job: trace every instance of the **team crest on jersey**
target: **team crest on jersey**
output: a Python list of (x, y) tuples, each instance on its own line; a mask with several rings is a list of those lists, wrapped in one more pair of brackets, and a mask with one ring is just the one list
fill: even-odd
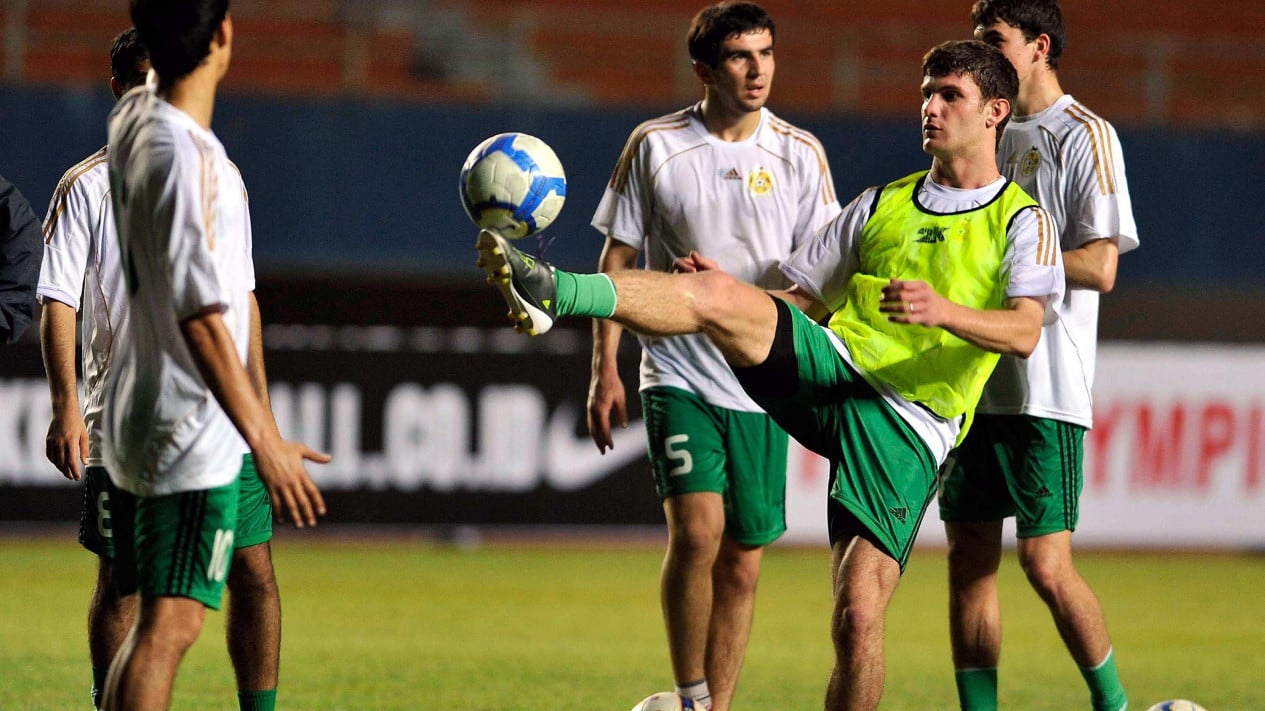
[(763, 167), (756, 167), (747, 177), (747, 188), (752, 194), (757, 196), (766, 194), (774, 188), (772, 174)]
[(1020, 171), (1023, 176), (1028, 177), (1032, 176), (1038, 169), (1041, 163), (1041, 157), (1037, 149), (1032, 148), (1023, 155), (1020, 164)]

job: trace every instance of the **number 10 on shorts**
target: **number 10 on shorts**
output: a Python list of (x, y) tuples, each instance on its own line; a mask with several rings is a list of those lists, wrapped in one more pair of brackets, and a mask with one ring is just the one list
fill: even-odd
[(224, 581), (227, 574), (233, 549), (234, 530), (218, 529), (215, 534), (211, 559), (208, 565), (207, 572), (208, 579), (218, 582)]

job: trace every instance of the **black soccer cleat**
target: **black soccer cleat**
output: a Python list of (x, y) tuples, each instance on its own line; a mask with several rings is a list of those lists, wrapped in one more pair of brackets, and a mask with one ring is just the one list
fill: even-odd
[(517, 331), (533, 336), (544, 334), (551, 328), (557, 318), (556, 309), (556, 289), (553, 267), (530, 256), (511, 246), (505, 238), (490, 230), (485, 229), (480, 232), (476, 246), (479, 254), (477, 265), (486, 270), (488, 282), (497, 286), (510, 309), (510, 316)]

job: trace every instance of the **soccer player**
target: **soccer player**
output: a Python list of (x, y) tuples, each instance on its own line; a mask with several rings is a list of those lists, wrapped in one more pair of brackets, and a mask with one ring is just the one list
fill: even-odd
[[(257, 334), (248, 208), (241, 178), (210, 127), (216, 91), (230, 64), (233, 33), (226, 0), (131, 0), (131, 18), (154, 66), (150, 83), (125, 94), (110, 116), (108, 155), (110, 198), (118, 234), (121, 264), (129, 305), (128, 338), (115, 346), (102, 419), (104, 463), (116, 488), (112, 509), (116, 585), (122, 594), (139, 590), (136, 623), (109, 668), (105, 709), (162, 709), (168, 706), (178, 664), (201, 630), (207, 607), (217, 608), (229, 573), (238, 522), (255, 514), (239, 510), (239, 484), (247, 445), (276, 515), (291, 519), (299, 527), (314, 525), (325, 508), (319, 492), (305, 471), (304, 460), (329, 461), (327, 456), (281, 438), (269, 409), (260, 367), (245, 368), (262, 353)], [(268, 708), (273, 701), (267, 696), (249, 701)]]
[(1000, 562), (1002, 518), (1015, 516), (1019, 562), (1030, 583), (1049, 608), (1058, 631), (1089, 686), (1094, 709), (1115, 711), (1127, 705), (1099, 600), (1072, 564), (1072, 533), (1078, 521), (1078, 500), (1083, 486), (1082, 445), (1086, 429), (1092, 426), (1091, 389), (1095, 362), (1099, 294), (1110, 291), (1115, 283), (1118, 254), (1136, 248), (1138, 241), (1118, 138), (1112, 126), (1061, 90), (1057, 69), (1064, 45), (1064, 22), (1057, 0), (979, 0), (970, 12), (976, 38), (998, 47), (1015, 66), (1021, 82), (1014, 117), (1003, 134), (998, 156), (1002, 172), (1025, 188), (1056, 219), (1068, 288), (1057, 322), (1045, 327), (1035, 353), (1027, 360), (1003, 357), (983, 392), (977, 422), (948, 469), (939, 499), (949, 544), (951, 640), (959, 698), (963, 710), (997, 708), (997, 670), (1001, 648), (1001, 626), (996, 577)]
[(28, 202), (12, 184), (0, 176), (0, 343), (14, 343), (30, 324), (35, 304), (35, 293), (43, 244), (41, 239), (39, 222)]
[[(835, 601), (831, 627), (836, 659), (826, 693), (826, 709), (873, 709), (881, 697), (884, 676), (883, 643), (885, 616), (922, 515), (935, 490), (937, 468), (968, 427), (978, 396), (1000, 352), (1026, 357), (1036, 345), (1043, 324), (1064, 285), (1051, 217), (1016, 185), (999, 174), (994, 150), (1019, 87), (1015, 71), (999, 50), (974, 40), (943, 43), (928, 53), (923, 62), (922, 146), (933, 158), (930, 169), (863, 192), (817, 234), (783, 261), (781, 270), (795, 286), (768, 293), (717, 269), (718, 263), (695, 253), (677, 261), (681, 274), (634, 269), (594, 275), (567, 273), (523, 254), (488, 230), (479, 234), (479, 262), (502, 293), (519, 328), (542, 333), (563, 314), (611, 319), (641, 334), (662, 337), (701, 332), (716, 346), (746, 391), (792, 436), (833, 463), (828, 504)], [(828, 328), (815, 322), (833, 311)]]
[[(703, 85), (703, 100), (688, 108), (641, 124), (631, 134), (591, 224), (607, 236), (599, 268), (604, 273), (633, 268), (644, 250), (648, 270), (671, 271), (674, 260), (696, 251), (716, 257), (726, 272), (766, 289), (788, 286), (775, 266), (840, 211), (824, 152), (815, 136), (782, 120), (765, 108), (774, 76), (775, 22), (754, 3), (719, 3), (700, 10), (690, 26), (687, 43), (694, 71)], [(667, 338), (642, 338), (641, 395), (652, 471), (668, 524), (668, 543), (662, 569), (661, 599), (677, 692), (726, 711), (733, 697), (750, 632), (763, 548), (784, 533), (787, 436), (743, 390), (717, 349), (701, 333)], [(613, 321), (595, 321), (588, 429), (601, 452), (612, 446), (611, 423), (627, 424), (625, 390), (616, 362), (622, 327)]]
[[(110, 502), (114, 488), (103, 465), (101, 413), (114, 347), (127, 339), (128, 307), (110, 201), (107, 165), (108, 148), (103, 148), (66, 171), (51, 201), (44, 228), (46, 246), (38, 293), (43, 306), (40, 338), (54, 407), (47, 440), (47, 457), (68, 479), (85, 481), (79, 541), (98, 557), (97, 581), (89, 606), (88, 642), (93, 671), (92, 699), (100, 707), (108, 668), (135, 617), (135, 596), (119, 597), (113, 584), (114, 551)], [(280, 604), (268, 543), (272, 535), (271, 509), (267, 494), (247, 454), (242, 473), (233, 563), (227, 582), (231, 600), (226, 617), (228, 645), (236, 673), (240, 704), (243, 709), (271, 708), (276, 694), (280, 646)], [(116, 98), (144, 82), (151, 63), (132, 28), (115, 37), (111, 50), (111, 88)], [(260, 396), (267, 399), (260, 321), (252, 317), (252, 351), (248, 366)], [(81, 415), (75, 373), (76, 313), (82, 309), (82, 350), (86, 401)], [(252, 315), (257, 307), (251, 293)]]

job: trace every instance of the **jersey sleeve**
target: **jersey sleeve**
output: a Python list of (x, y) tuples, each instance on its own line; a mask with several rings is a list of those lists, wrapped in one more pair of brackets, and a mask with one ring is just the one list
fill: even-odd
[(216, 213), (214, 181), (203, 179), (212, 157), (194, 145), (178, 146), (172, 158), (170, 176), (156, 172), (148, 176), (158, 197), (153, 214), (153, 234), (167, 237), (166, 254), (172, 305), (179, 322), (211, 310), (223, 310), (228, 302), (216, 269), (213, 253), (215, 248), (214, 219)]
[(816, 235), (821, 228), (840, 213), (841, 209), (824, 149), (815, 138), (809, 143), (805, 143), (801, 159), (801, 173), (803, 177), (800, 188), (798, 219), (792, 237), (792, 251), (805, 244)]
[(1137, 247), (1139, 243), (1119, 139), (1113, 125), (1097, 117), (1085, 119), (1069, 138), (1066, 152), (1069, 198), (1067, 219), (1075, 222), (1076, 248), (1092, 240), (1118, 237), (1118, 252), (1123, 254)]
[(805, 290), (832, 311), (841, 307), (845, 299), (847, 283), (859, 268), (859, 240), (861, 233), (873, 210), (878, 188), (870, 188), (862, 193), (838, 213), (782, 263), (781, 270), (788, 279)]
[(1046, 210), (1035, 206), (1020, 211), (1011, 222), (1007, 232), (1007, 250), (1004, 262), (1007, 298), (1030, 297), (1045, 299), (1045, 324), (1052, 323), (1057, 316), (1056, 308), (1065, 291), (1064, 273), (1057, 228), (1054, 220)]
[(239, 171), (238, 172), (244, 204), (246, 208), (243, 213), (243, 229), (245, 249), (244, 281), (247, 291), (254, 291), (256, 287), (256, 278), (253, 260), (253, 231), (249, 206), (249, 195)]
[(648, 194), (647, 174), (648, 152), (642, 129), (638, 128), (628, 139), (590, 224), (602, 234), (639, 250), (643, 248), (645, 236), (649, 231), (652, 210)]
[(36, 295), (42, 304), (53, 299), (78, 310), (80, 306), (90, 246), (100, 204), (87, 189), (85, 180), (76, 180), (68, 173), (60, 181), (51, 200), (43, 225), (45, 245)]

